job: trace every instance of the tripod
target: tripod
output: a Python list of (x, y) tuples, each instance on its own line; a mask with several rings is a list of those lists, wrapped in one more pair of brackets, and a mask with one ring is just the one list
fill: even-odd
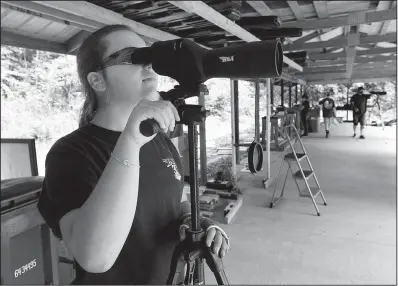
[[(182, 88), (178, 85), (172, 90), (162, 95), (163, 99), (171, 101), (176, 107), (180, 116), (181, 121), (178, 123), (187, 125), (188, 130), (189, 163), (190, 177), (189, 175), (191, 206), (191, 214), (192, 228), (186, 231), (186, 239), (179, 244), (174, 250), (172, 257), (169, 275), (166, 284), (169, 285), (176, 285), (180, 279), (181, 271), (186, 264), (187, 268), (185, 275), (184, 285), (205, 285), (204, 264), (205, 260), (209, 268), (213, 273), (219, 285), (228, 285), (229, 283), (225, 274), (223, 263), (221, 258), (211, 252), (211, 248), (206, 246), (206, 232), (200, 227), (199, 220), (199, 195), (197, 150), (198, 146), (197, 141), (197, 126), (199, 122), (204, 122), (208, 113), (202, 105), (186, 105), (182, 99), (194, 96), (199, 96), (203, 92), (208, 92), (205, 85), (200, 84)], [(160, 130), (156, 120), (150, 119), (141, 123), (140, 129), (143, 135), (150, 136)]]
[(199, 193), (197, 179), (197, 160), (196, 156), (197, 152), (196, 122), (188, 122), (188, 141), (189, 145), (190, 179), (191, 213), (192, 219), (192, 228), (187, 231), (186, 239), (179, 244), (175, 249), (173, 253), (170, 269), (170, 273), (167, 281), (167, 285), (176, 284), (181, 274), (179, 271), (187, 264), (187, 268), (184, 283), (186, 285), (198, 285), (205, 284), (204, 265), (204, 259), (209, 267), (214, 274), (219, 285), (227, 285), (228, 281), (225, 274), (222, 259), (211, 252), (211, 248), (207, 247), (205, 241), (206, 234), (199, 224)]

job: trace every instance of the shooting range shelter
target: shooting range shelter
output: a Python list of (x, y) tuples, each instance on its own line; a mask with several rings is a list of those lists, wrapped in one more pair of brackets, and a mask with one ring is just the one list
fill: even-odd
[[(390, 254), (396, 252), (392, 231), (395, 227), (391, 218), (392, 198), (397, 199), (391, 192), (392, 183), (378, 180), (382, 177), (391, 179), (394, 174), (374, 175), (363, 169), (369, 163), (357, 152), (357, 148), (345, 143), (345, 137), (335, 138), (334, 144), (308, 141), (314, 165), (320, 165), (320, 160), (327, 160), (331, 171), (317, 169), (326, 193), (332, 202), (324, 217), (319, 218), (306, 215), (307, 207), (294, 206), (294, 201), (278, 209), (269, 210), (261, 203), (268, 192), (261, 183), (256, 185), (256, 177), (265, 182), (265, 187), (271, 185), (277, 168), (272, 160), (270, 115), (276, 89), (281, 88), (281, 102), (288, 108), (299, 102), (306, 86), (315, 84), (369, 82), (396, 80), (396, 1), (108, 1), (1, 1), (1, 44), (74, 55), (85, 38), (97, 29), (110, 24), (126, 24), (143, 37), (147, 43), (182, 38), (191, 38), (210, 49), (267, 39), (280, 28), (302, 28), (302, 35), (282, 37), (284, 53), (284, 68), (280, 77), (269, 79), (251, 79), (255, 84), (255, 137), (260, 140), (259, 96), (266, 96), (267, 112), (265, 120), (266, 132), (264, 173), (256, 174), (252, 181), (241, 181), (241, 188), (250, 190), (245, 195), (245, 204), (258, 206), (260, 201), (261, 208), (241, 208), (237, 230), (233, 225), (224, 227), (233, 238), (233, 251), (226, 258), (226, 271), (232, 284), (271, 283), (328, 283), (369, 283), (376, 284), (395, 283), (396, 262)], [(240, 156), (238, 90), (238, 78), (231, 81), (231, 140), (234, 169), (239, 171)], [(373, 158), (380, 170), (391, 171), (379, 157), (391, 162), (390, 150), (375, 139), (372, 146), (362, 147), (367, 156), (376, 147), (386, 152)], [(200, 124), (200, 155), (202, 178), (206, 177), (206, 149), (205, 124)], [(266, 16), (279, 16), (281, 27), (275, 27)], [(338, 131), (341, 136), (350, 134), (351, 126), (342, 125)], [(357, 192), (364, 196), (360, 204), (347, 198), (357, 196)], [(266, 84), (266, 95), (260, 93), (259, 84)], [(344, 173), (338, 165), (339, 159), (346, 162)], [(349, 174), (349, 179), (339, 180), (338, 170), (343, 175)], [(379, 182), (373, 185), (363, 178), (373, 178)], [(352, 203), (362, 208), (351, 213)], [(334, 156), (324, 154), (322, 148), (330, 150)], [(198, 103), (205, 105), (205, 98), (201, 97)], [(343, 156), (351, 156), (347, 163)], [(352, 164), (356, 159), (360, 167)], [(350, 178), (355, 184), (347, 183)], [(368, 260), (367, 266), (361, 263)]]

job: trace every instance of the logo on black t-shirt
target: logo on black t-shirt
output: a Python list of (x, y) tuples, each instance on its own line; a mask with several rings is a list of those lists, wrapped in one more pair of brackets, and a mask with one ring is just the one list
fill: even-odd
[(181, 176), (179, 172), (176, 164), (174, 160), (175, 159), (170, 158), (169, 159), (165, 159), (161, 160), (165, 163), (166, 163), (166, 167), (171, 167), (174, 171), (174, 175), (177, 180), (181, 180)]
[(333, 103), (329, 100), (325, 100), (323, 106), (325, 109), (332, 109), (333, 107)]

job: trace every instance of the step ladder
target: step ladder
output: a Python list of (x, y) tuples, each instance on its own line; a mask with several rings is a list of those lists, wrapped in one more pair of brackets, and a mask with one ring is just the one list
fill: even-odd
[[(310, 198), (312, 200), (318, 216), (321, 216), (315, 200), (318, 195), (321, 195), (325, 207), (327, 204), (315, 173), (300, 137), (295, 125), (291, 124), (284, 127), (284, 135), (287, 139), (289, 144), (282, 152), (281, 157), (281, 161), (277, 179), (275, 183), (272, 199), (270, 204), (270, 208), (273, 208), (283, 197), (288, 175), (290, 170), (293, 176), (294, 180), (299, 192), (300, 197)], [(275, 199), (278, 182), (281, 176), (281, 171), (285, 161), (288, 163), (288, 167), (281, 192), (279, 197)], [(303, 170), (302, 164), (305, 159), (308, 162), (309, 170)], [(298, 141), (302, 150), (301, 152), (296, 152), (294, 146)], [(292, 166), (294, 161), (297, 163), (299, 170), (294, 173)], [(305, 185), (304, 189), (300, 187), (298, 180), (304, 181)], [(309, 181), (312, 178), (315, 182), (316, 186), (310, 186)]]

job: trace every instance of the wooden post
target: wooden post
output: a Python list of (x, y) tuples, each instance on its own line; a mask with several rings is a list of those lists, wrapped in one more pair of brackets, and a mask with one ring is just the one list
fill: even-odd
[(271, 186), (273, 182), (273, 178), (271, 176), (271, 163), (270, 165), (271, 157), (271, 150), (270, 146), (271, 134), (271, 126), (270, 122), (271, 112), (271, 95), (270, 97), (271, 91), (271, 81), (268, 77), (266, 80), (266, 104), (267, 108), (266, 119), (266, 147), (265, 158), (266, 164), (265, 169), (266, 167), (266, 176), (264, 180), (263, 179), (264, 187), (266, 189)]
[[(206, 128), (205, 121), (199, 124), (199, 130), (200, 136), (199, 134), (200, 140), (200, 161), (201, 181), (201, 185), (203, 186), (206, 184), (207, 180), (207, 162), (206, 141)], [(199, 105), (201, 105), (205, 108), (205, 98), (203, 94), (199, 96)]]
[(290, 81), (289, 88), (289, 108), (293, 107), (292, 106), (292, 93), (291, 95), (292, 89), (292, 84)]
[(283, 78), (280, 82), (281, 88), (281, 106), (284, 106), (284, 82)]
[(258, 79), (255, 82), (255, 139), (258, 143), (260, 140), (260, 116), (259, 112), (260, 106), (260, 83)]
[[(345, 103), (349, 104), (349, 92), (350, 86), (348, 83), (347, 88), (347, 93), (346, 98), (347, 96), (347, 102)], [(348, 121), (349, 112), (347, 109), (346, 114), (346, 121)]]
[(230, 84), (231, 106), (231, 136), (232, 154), (231, 152), (232, 157), (231, 162), (232, 160), (232, 172), (234, 177), (236, 178), (236, 151), (237, 147), (235, 145), (235, 93), (234, 88), (235, 90), (235, 85), (234, 80), (230, 80)]
[(296, 82), (295, 89), (295, 102), (297, 105), (298, 101), (298, 85)]
[(234, 97), (234, 109), (235, 129), (235, 141), (234, 143), (236, 148), (235, 150), (236, 160), (236, 164), (240, 165), (240, 161), (239, 142), (240, 142), (239, 137), (239, 93), (238, 86), (239, 88), (238, 81), (239, 80), (235, 80), (233, 81), (234, 89), (233, 87)]
[[(274, 85), (273, 81), (271, 81), (270, 86), (270, 104), (273, 105), (274, 103)], [(267, 93), (268, 94), (269, 94), (268, 90)], [(268, 117), (268, 114), (267, 115)]]

